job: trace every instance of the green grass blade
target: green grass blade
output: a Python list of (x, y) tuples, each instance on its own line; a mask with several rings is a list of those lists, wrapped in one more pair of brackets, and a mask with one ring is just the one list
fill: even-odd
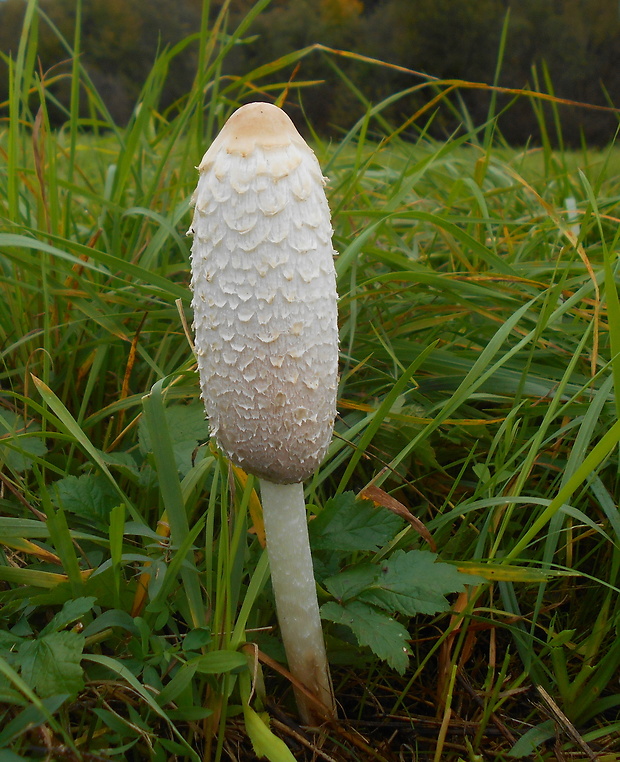
[[(159, 488), (170, 525), (173, 544), (179, 549), (179, 555), (184, 558), (190, 549), (188, 547), (182, 555), (181, 550), (190, 535), (188, 520), (168, 426), (163, 399), (163, 386), (166, 379), (162, 379), (152, 387), (150, 393), (143, 398), (144, 415), (149, 429), (159, 480)], [(182, 569), (182, 576), (194, 627), (204, 626), (205, 621), (205, 608), (202, 598), (200, 583), (197, 572), (192, 565), (190, 569)]]

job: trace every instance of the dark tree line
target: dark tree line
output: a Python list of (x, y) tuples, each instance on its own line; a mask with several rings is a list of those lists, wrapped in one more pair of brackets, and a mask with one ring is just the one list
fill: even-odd
[[(137, 97), (158, 53), (196, 31), (200, 22), (201, 0), (84, 0), (82, 4), (81, 35), (81, 59), (94, 86), (103, 98), (113, 118), (121, 124), (127, 121), (135, 105)], [(69, 102), (71, 66), (67, 51), (54, 27), (69, 44), (73, 43), (76, 18), (76, 0), (39, 0), (41, 14), (38, 26), (38, 56), (40, 69), (55, 80), (50, 90), (63, 104)], [(0, 0), (0, 50), (15, 58), (26, 4), (24, 0)], [(164, 107), (184, 95), (194, 79), (197, 51), (191, 49), (174, 60), (165, 90)], [(5, 69), (0, 71), (0, 101), (8, 98), (8, 82)], [(54, 117), (59, 122), (63, 117), (57, 112)]]
[[(509, 24), (499, 84), (508, 88), (545, 87), (545, 68), (556, 96), (599, 105), (620, 104), (620, 12), (617, 0), (364, 0), (274, 0), (248, 31), (252, 41), (235, 47), (227, 60), (225, 73), (242, 74), (283, 55), (315, 43), (354, 52), (443, 79), (452, 78), (489, 83), (493, 80), (504, 22), (509, 12)], [(199, 0), (83, 0), (82, 47), (84, 65), (115, 119), (122, 124), (127, 118), (158, 50), (179, 41), (198, 28), (201, 8)], [(302, 90), (303, 107), (313, 124), (325, 134), (336, 135), (360, 115), (359, 101), (320, 52), (305, 57), (295, 75), (297, 80), (325, 80), (325, 84)], [(422, 81), (414, 75), (345, 58), (333, 58), (346, 75), (373, 103)], [(584, 135), (588, 143), (605, 144), (612, 138), (617, 124), (615, 115), (564, 106), (560, 112), (565, 141), (576, 145)], [(175, 60), (164, 94), (163, 108), (177, 101), (192, 84), (198, 51), (192, 44)], [(15, 57), (25, 0), (4, 0), (0, 2), (0, 50)], [(522, 99), (499, 124), (508, 140), (521, 143), (538, 132), (531, 106)], [(67, 39), (72, 40), (75, 21), (75, 0), (40, 0), (40, 6)], [(57, 36), (42, 18), (39, 31), (39, 58), (44, 72), (68, 57)], [(460, 93), (474, 124), (485, 120), (490, 97), (487, 91), (464, 90)], [(432, 93), (402, 99), (387, 112), (394, 120), (407, 119)], [(439, 133), (453, 130), (460, 117), (443, 108), (432, 127)], [(228, 23), (232, 26), (251, 7), (253, 0), (233, 0)], [(69, 82), (57, 84), (55, 92), (62, 102), (68, 98)], [(7, 99), (7, 77), (0, 71), (0, 100)], [(292, 75), (292, 67), (273, 76), (279, 82)], [(499, 108), (510, 101), (507, 96), (499, 98)], [(212, 3), (212, 13), (218, 12), (218, 3)]]

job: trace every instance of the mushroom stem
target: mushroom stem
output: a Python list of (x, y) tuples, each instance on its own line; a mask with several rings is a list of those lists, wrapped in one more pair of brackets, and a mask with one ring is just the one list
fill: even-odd
[[(272, 584), (274, 592), (279, 623), (290, 671), (301, 683), (325, 705), (328, 715), (335, 716), (335, 702), (326, 655), (311, 557), (304, 495), (302, 483), (277, 484), (261, 478), (260, 485)], [(296, 690), (296, 699), (302, 720), (309, 725), (323, 718), (313, 705), (301, 691)]]

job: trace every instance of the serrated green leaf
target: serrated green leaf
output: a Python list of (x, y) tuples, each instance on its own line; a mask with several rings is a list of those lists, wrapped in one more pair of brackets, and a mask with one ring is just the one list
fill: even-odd
[(415, 550), (408, 552), (398, 550), (387, 560), (380, 565), (380, 574), (373, 585), (359, 594), (359, 599), (380, 607), (389, 611), (398, 611), (408, 616), (412, 616), (419, 613), (432, 614), (449, 609), (449, 604), (444, 595), (463, 591), (466, 584), (474, 584), (483, 581), (476, 577), (460, 573), (454, 566), (436, 561), (437, 555), (431, 552)]
[(91, 611), (96, 601), (96, 597), (80, 597), (68, 601), (64, 604), (60, 612), (57, 613), (41, 632), (42, 636), (61, 630), (68, 625), (76, 621), (86, 614)]
[(366, 563), (357, 565), (325, 580), (324, 585), (329, 591), (338, 601), (343, 602), (356, 597), (363, 591), (373, 585), (381, 572), (381, 566), (377, 564)]
[[(193, 403), (188, 405), (173, 405), (165, 409), (165, 414), (172, 445), (175, 461), (178, 470), (184, 477), (192, 467), (192, 457), (198, 444), (209, 439), (209, 428), (205, 418), (204, 406), (200, 403)], [(139, 426), (139, 442), (142, 452), (147, 453), (152, 451), (151, 435), (145, 419), (141, 418)]]
[(405, 627), (392, 618), (370, 606), (359, 601), (353, 601), (345, 605), (329, 602), (323, 605), (320, 611), (323, 618), (348, 627), (353, 631), (360, 645), (369, 647), (380, 658), (384, 660), (394, 669), (402, 675), (407, 668), (411, 651), (407, 642), (410, 636)]
[(55, 482), (51, 491), (54, 503), (61, 506), (63, 510), (94, 521), (107, 524), (110, 512), (119, 502), (118, 495), (107, 478), (100, 474), (83, 474), (78, 477), (74, 476), (68, 476)]
[(75, 632), (63, 631), (48, 634), (35, 640), (28, 641), (22, 644), (19, 650), (19, 658), (22, 678), (43, 698), (59, 694), (76, 695), (84, 686), (82, 669), (80, 664), (85, 640), (83, 635)]
[(327, 501), (323, 510), (309, 525), (312, 549), (349, 552), (360, 551), (376, 551), (393, 537), (403, 526), (403, 520), (395, 514), (383, 508), (377, 508), (372, 501), (356, 499), (353, 492), (346, 492)]
[(107, 466), (118, 469), (123, 475), (128, 475), (137, 479), (140, 475), (140, 471), (133, 456), (127, 452), (109, 453), (102, 451), (98, 451), (102, 460)]

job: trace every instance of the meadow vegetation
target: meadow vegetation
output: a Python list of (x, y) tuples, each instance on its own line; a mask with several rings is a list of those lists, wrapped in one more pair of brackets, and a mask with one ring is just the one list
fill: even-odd
[[(227, 9), (199, 30), (200, 64), (173, 114), (160, 109), (162, 89), (180, 46), (162, 51), (146, 78), (128, 124), (119, 128), (80, 60), (80, 30), (66, 44), (71, 53), (71, 91), (62, 126), (50, 125), (51, 95), (37, 65), (37, 2), (29, 0), (17, 51), (9, 63), (10, 93), (0, 131), (0, 751), (0, 759), (248, 760), (264, 754), (271, 760), (472, 760), (620, 759), (620, 621), (619, 576), (620, 306), (617, 289), (620, 178), (616, 148), (569, 152), (562, 147), (562, 104), (523, 93), (538, 121), (536, 138), (521, 148), (508, 147), (497, 125), (495, 97), (484, 120), (472, 121), (453, 85), (438, 83), (425, 105), (405, 122), (394, 122), (387, 109), (401, 94), (374, 103), (345, 76), (335, 55), (330, 66), (349, 85), (357, 121), (339, 142), (323, 141), (303, 115), (304, 88), (286, 84), (302, 51), (233, 79), (221, 78), (222, 64), (269, 2), (258, 1), (235, 29), (220, 35)], [(318, 587), (340, 719), (315, 733), (298, 726), (270, 591), (260, 503), (251, 478), (229, 464), (209, 440), (192, 353), (189, 300), (189, 200), (203, 151), (231, 111), (247, 100), (279, 98), (311, 140), (329, 183), (340, 300), (341, 376), (336, 434), (327, 458), (306, 489)], [(430, 127), (443, 110), (460, 117), (461, 127), (446, 141), (432, 139)]]
[[(604, 106), (618, 100), (620, 76), (616, 52), (620, 43), (620, 14), (616, 0), (518, 0), (334, 0), (271, 0), (221, 62), (218, 77), (222, 83), (260, 69), (264, 64), (311, 48), (298, 71), (291, 66), (285, 75), (300, 83), (313, 82), (304, 94), (303, 105), (306, 116), (319, 135), (340, 139), (358, 118), (359, 102), (351, 83), (375, 103), (401, 92), (401, 97), (383, 106), (383, 112), (398, 125), (429, 100), (426, 90), (405, 92), (420, 78), (482, 83), (491, 80), (507, 15), (510, 20), (498, 84), (507, 88), (529, 88), (554, 92), (558, 97)], [(51, 122), (57, 126), (64, 123), (71, 96), (71, 49), (61, 39), (73, 40), (77, 25), (80, 29), (80, 59), (115, 123), (126, 125), (156, 56), (164, 49), (179, 46), (162, 87), (159, 108), (166, 113), (184, 98), (202, 54), (197, 43), (204, 8), (212, 18), (222, 13), (221, 35), (232, 31), (254, 5), (254, 0), (98, 0), (38, 0), (40, 19), (37, 32), (38, 69), (44, 74)], [(616, 123), (613, 113), (564, 107), (562, 114), (563, 137), (575, 148), (584, 139), (591, 146), (606, 146)], [(16, 57), (26, 4), (23, 0), (0, 0), (0, 52)], [(535, 129), (531, 107), (523, 100), (512, 104), (508, 116), (497, 115), (503, 133), (512, 144), (524, 144)], [(462, 86), (458, 92), (475, 124), (485, 121), (489, 106), (489, 92)], [(433, 136), (443, 138), (459, 126), (463, 114), (441, 108), (429, 128)], [(380, 68), (370, 62), (339, 57), (337, 71), (332, 66), (333, 53), (313, 48), (317, 42), (331, 50), (348, 51), (388, 63)], [(0, 103), (9, 97), (9, 79), (5, 59), (0, 53)], [(279, 86), (280, 74), (262, 71), (261, 86)], [(509, 104), (512, 95), (504, 94), (497, 101), (503, 106)]]

